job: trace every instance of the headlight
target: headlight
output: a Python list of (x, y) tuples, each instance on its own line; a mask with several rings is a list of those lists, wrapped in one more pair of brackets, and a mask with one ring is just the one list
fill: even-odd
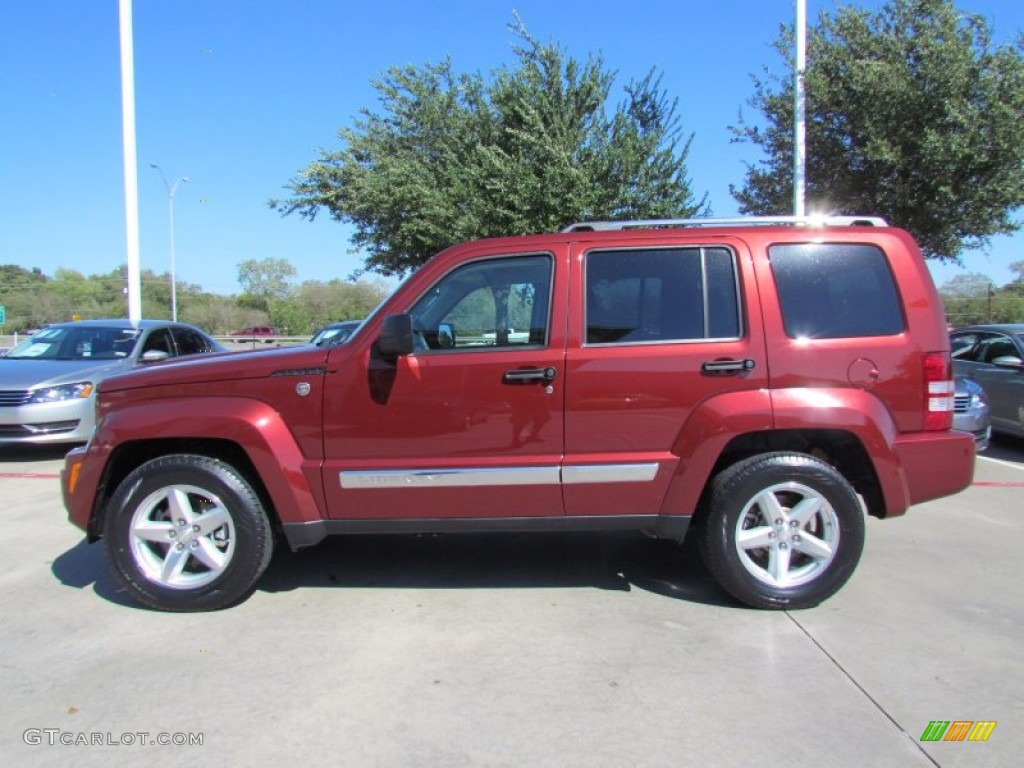
[(39, 389), (34, 392), (29, 400), (29, 403), (47, 403), (88, 398), (95, 388), (92, 382), (79, 382), (77, 383)]

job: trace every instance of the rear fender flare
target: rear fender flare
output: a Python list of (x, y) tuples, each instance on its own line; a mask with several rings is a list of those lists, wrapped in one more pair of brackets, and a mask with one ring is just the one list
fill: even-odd
[(777, 430), (839, 430), (849, 432), (861, 442), (872, 462), (883, 496), (887, 515), (899, 515), (911, 504), (908, 484), (899, 458), (894, 448), (897, 431), (891, 416), (878, 399), (864, 390), (812, 388), (795, 388), (783, 390), (758, 390), (728, 393), (701, 403), (683, 425), (673, 451), (679, 458), (677, 469), (662, 505), (661, 515), (695, 514), (702, 495), (720, 457), (732, 439), (747, 434)]
[(675, 474), (663, 501), (661, 515), (689, 515), (695, 512), (701, 496), (719, 458), (728, 443), (737, 435), (770, 430), (772, 426), (772, 414), (769, 390), (760, 389), (726, 393), (706, 400), (693, 410), (680, 430), (672, 452), (679, 457)]
[(827, 425), (829, 429), (845, 431), (854, 435), (863, 447), (874, 469), (884, 502), (886, 517), (902, 514), (911, 504), (910, 490), (901, 460), (895, 449), (898, 431), (890, 413), (880, 400), (866, 390), (835, 388), (791, 388), (772, 391), (773, 410), (776, 429), (796, 429), (807, 430), (820, 429)]

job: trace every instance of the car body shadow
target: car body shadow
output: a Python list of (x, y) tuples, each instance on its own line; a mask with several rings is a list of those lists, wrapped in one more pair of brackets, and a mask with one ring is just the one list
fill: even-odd
[(74, 448), (76, 444), (51, 444), (47, 445), (6, 445), (0, 446), (0, 463), (63, 460), (67, 453)]
[(987, 457), (1020, 464), (1024, 464), (1024, 438), (998, 433), (993, 433), (989, 446), (981, 455)]
[(684, 601), (727, 607), (740, 605), (721, 589), (708, 572), (691, 541), (683, 545), (670, 541), (653, 540), (636, 533), (599, 532), (591, 533), (511, 533), (423, 535), (368, 535), (331, 537), (315, 547), (294, 552), (281, 547), (256, 588), (269, 593), (309, 588), (470, 589), (525, 589), (579, 587), (626, 591), (636, 588)]
[(50, 570), (62, 585), (81, 590), (87, 589), (91, 586), (96, 594), (106, 601), (119, 605), (149, 610), (136, 602), (123, 590), (113, 575), (105, 558), (103, 546), (98, 543), (91, 544), (82, 539), (79, 543), (58, 556), (53, 562)]
[[(282, 543), (255, 589), (272, 594), (314, 588), (349, 589), (509, 589), (590, 588), (625, 591), (636, 588), (686, 602), (736, 608), (742, 607), (715, 583), (692, 544), (649, 539), (635, 533), (595, 533), (465, 534), (443, 535), (369, 535), (332, 537), (314, 547), (291, 553)], [(50, 570), (62, 585), (81, 590), (91, 587), (97, 596), (114, 604), (151, 611), (131, 598), (114, 578), (100, 543), (88, 544), (84, 539), (55, 559)]]

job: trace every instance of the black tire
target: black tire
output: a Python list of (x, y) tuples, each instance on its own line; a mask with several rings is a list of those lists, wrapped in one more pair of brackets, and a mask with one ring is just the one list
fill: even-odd
[(181, 454), (164, 456), (145, 463), (128, 475), (118, 487), (106, 507), (103, 524), (103, 535), (106, 551), (116, 577), (135, 600), (153, 609), (178, 612), (217, 610), (235, 604), (249, 595), (271, 559), (273, 544), (271, 525), (260, 499), (243, 475), (226, 463), (204, 456)]
[(859, 561), (864, 544), (865, 524), (861, 502), (848, 481), (833, 467), (813, 457), (797, 453), (768, 453), (742, 461), (723, 471), (714, 479), (699, 538), (706, 565), (725, 590), (742, 602), (753, 607), (773, 609), (799, 609), (813, 607), (834, 594), (847, 582)]

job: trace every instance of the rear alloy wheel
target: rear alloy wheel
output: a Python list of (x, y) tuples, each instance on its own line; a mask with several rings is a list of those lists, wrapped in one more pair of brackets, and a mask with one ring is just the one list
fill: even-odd
[(702, 534), (702, 550), (710, 570), (726, 590), (739, 600), (756, 608), (811, 608), (834, 594), (851, 576), (859, 560), (864, 543), (864, 517), (859, 498), (844, 477), (831, 466), (806, 454), (774, 453), (754, 457), (730, 467), (715, 479)]
[(140, 466), (123, 481), (108, 504), (104, 520), (104, 540), (116, 575), (130, 594), (141, 603), (160, 610), (177, 611), (217, 610), (239, 601), (249, 593), (268, 564), (272, 550), (272, 537), (268, 519), (259, 498), (245, 479), (231, 466), (208, 457), (184, 454), (161, 457)]

